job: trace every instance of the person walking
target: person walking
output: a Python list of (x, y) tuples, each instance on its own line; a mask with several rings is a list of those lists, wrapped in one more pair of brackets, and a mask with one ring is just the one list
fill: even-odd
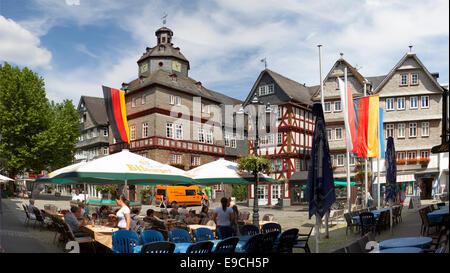
[(224, 226), (233, 226), (235, 220), (234, 215), (233, 209), (229, 207), (228, 206), (228, 200), (226, 197), (222, 197), (221, 200), (221, 207), (217, 207), (215, 210), (214, 217), (214, 223), (215, 221), (217, 227)]

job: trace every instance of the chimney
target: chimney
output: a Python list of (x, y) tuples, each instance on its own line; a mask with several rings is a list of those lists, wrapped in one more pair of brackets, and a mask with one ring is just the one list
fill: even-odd
[(120, 88), (124, 91), (127, 91), (128, 89), (129, 84), (124, 82), (122, 84), (122, 88)]
[(437, 80), (439, 77), (439, 72), (433, 72), (435, 73), (431, 73), (431, 74), (436, 81), (437, 81)]
[(195, 83), (197, 87), (197, 88), (201, 89), (202, 87), (202, 83), (199, 81)]
[(141, 75), (139, 77), (139, 83), (143, 84), (142, 83), (144, 82), (145, 76)]
[(150, 47), (146, 47), (146, 52), (147, 54), (150, 50)]

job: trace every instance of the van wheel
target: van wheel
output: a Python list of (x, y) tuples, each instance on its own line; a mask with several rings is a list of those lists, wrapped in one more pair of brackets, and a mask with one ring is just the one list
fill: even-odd
[(171, 208), (173, 208), (176, 204), (177, 206), (177, 201), (176, 203), (175, 201), (171, 203)]

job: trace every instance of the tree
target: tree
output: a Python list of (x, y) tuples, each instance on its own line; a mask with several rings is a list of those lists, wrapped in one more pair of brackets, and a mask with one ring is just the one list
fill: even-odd
[(81, 133), (78, 124), (78, 115), (71, 101), (65, 101), (59, 104), (50, 103), (46, 97), (43, 78), (27, 68), (13, 67), (7, 63), (0, 65), (0, 133), (2, 137), (0, 147), (0, 153), (5, 160), (5, 168), (9, 175), (13, 177), (26, 171), (37, 173), (43, 170), (51, 170), (68, 164), (72, 161), (76, 140)]

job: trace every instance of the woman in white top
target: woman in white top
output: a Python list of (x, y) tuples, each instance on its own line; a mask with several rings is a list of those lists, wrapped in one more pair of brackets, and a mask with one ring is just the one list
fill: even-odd
[(130, 214), (130, 210), (128, 206), (127, 205), (127, 201), (124, 195), (120, 195), (120, 196), (116, 198), (116, 202), (119, 207), (120, 207), (119, 211), (117, 211), (116, 215), (112, 214), (110, 216), (117, 218), (117, 227), (120, 229), (124, 229), (129, 230), (130, 228), (131, 219)]
[(214, 221), (216, 224), (216, 226), (233, 226), (234, 222), (234, 216), (233, 209), (229, 207), (228, 206), (228, 199), (224, 196), (221, 200), (221, 202), (222, 206), (215, 209), (214, 217)]

